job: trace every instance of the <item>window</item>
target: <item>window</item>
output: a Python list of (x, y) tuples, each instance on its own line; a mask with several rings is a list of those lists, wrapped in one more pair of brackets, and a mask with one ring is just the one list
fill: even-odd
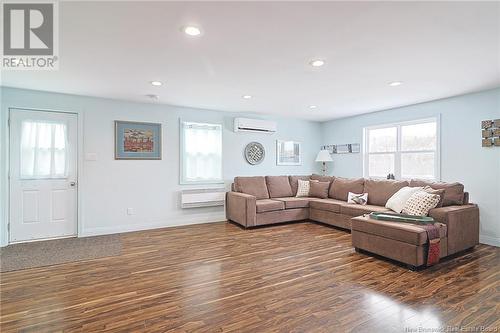
[(222, 125), (218, 124), (199, 123), (191, 122), (181, 122), (181, 152), (182, 156), (181, 161), (181, 183), (219, 183), (223, 181), (222, 176)]
[(67, 155), (67, 128), (65, 123), (45, 122), (28, 120), (22, 122), (21, 143), (21, 154), (20, 158), (21, 168), (21, 178), (65, 178), (67, 175), (68, 164)]
[(439, 156), (438, 133), (438, 122), (436, 118), (365, 128), (364, 131), (365, 142), (364, 147), (364, 173), (365, 177), (377, 178), (386, 178), (389, 173), (394, 174), (397, 179), (407, 179), (416, 178), (434, 180), (439, 179)]

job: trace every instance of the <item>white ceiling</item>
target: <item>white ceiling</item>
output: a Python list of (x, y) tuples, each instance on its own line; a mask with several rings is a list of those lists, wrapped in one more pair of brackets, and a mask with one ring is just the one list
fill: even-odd
[[(264, 113), (316, 120), (327, 120), (436, 99), (500, 86), (500, 2), (494, 2), (199, 2), (64, 2), (60, 3), (60, 69), (56, 71), (2, 71), (2, 85), (16, 87), (146, 102), (150, 102), (145, 94), (160, 95), (159, 103), (218, 110)], [(186, 36), (179, 29), (186, 24), (196, 24), (202, 28), (203, 36), (195, 38)], [(324, 58), (327, 64), (317, 70), (307, 63), (313, 58)], [(164, 86), (154, 87), (148, 83), (153, 80), (164, 81)], [(387, 84), (392, 81), (404, 81), (403, 85), (393, 88)], [(241, 99), (244, 94), (254, 95), (252, 100)], [(319, 106), (314, 110), (308, 109), (311, 104)]]

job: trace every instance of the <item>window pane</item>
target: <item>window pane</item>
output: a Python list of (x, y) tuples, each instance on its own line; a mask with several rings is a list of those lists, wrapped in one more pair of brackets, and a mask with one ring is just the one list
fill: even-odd
[(436, 122), (425, 123), (403, 126), (401, 127), (402, 137), (401, 146), (402, 151), (429, 150), (435, 150), (437, 145), (437, 139)]
[(422, 178), (435, 179), (435, 153), (402, 153), (401, 158), (402, 178)]
[(373, 129), (369, 130), (369, 143), (368, 152), (392, 152), (396, 151), (397, 147), (397, 127), (390, 127), (389, 128)]
[(183, 181), (190, 182), (216, 181), (222, 179), (222, 126), (217, 124), (209, 124), (184, 122), (182, 126), (184, 146), (183, 157)]
[(394, 173), (395, 159), (394, 154), (373, 154), (368, 156), (369, 160), (368, 162), (369, 168), (369, 177), (381, 177), (386, 178), (389, 173)]

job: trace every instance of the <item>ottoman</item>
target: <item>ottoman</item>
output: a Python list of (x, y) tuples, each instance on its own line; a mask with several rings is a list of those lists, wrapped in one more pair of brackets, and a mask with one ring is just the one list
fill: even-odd
[[(426, 231), (417, 225), (408, 223), (385, 221), (371, 219), (368, 214), (363, 216), (355, 217), (351, 219), (351, 227), (352, 245), (358, 250), (363, 250), (391, 259), (407, 264), (411, 268), (415, 268), (426, 264), (427, 246), (427, 235)], [(440, 258), (447, 256), (447, 228), (445, 224), (439, 224), (440, 230)]]

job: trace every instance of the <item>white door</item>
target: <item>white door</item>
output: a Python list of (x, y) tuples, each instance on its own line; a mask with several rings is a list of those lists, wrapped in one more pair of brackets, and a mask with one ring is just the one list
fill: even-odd
[(77, 233), (77, 115), (69, 113), (39, 111), (16, 109), (10, 109), (10, 243), (53, 238), (75, 236)]

